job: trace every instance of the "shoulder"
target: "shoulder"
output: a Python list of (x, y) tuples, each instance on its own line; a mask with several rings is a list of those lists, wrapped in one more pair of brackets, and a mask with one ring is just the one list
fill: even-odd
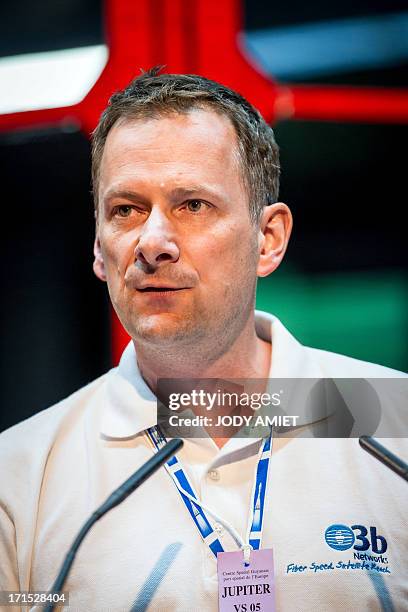
[(255, 311), (255, 323), (257, 335), (268, 342), (272, 342), (273, 375), (278, 378), (343, 378), (394, 378), (407, 377), (407, 374), (391, 368), (328, 351), (306, 346), (297, 340), (276, 316), (262, 311)]
[(304, 347), (308, 352), (310, 357), (317, 361), (327, 377), (362, 378), (393, 378), (408, 377), (406, 373), (384, 366), (328, 351), (309, 347)]
[(91, 399), (104, 384), (107, 374), (104, 374), (56, 404), (11, 427), (0, 434), (0, 466), (9, 466), (12, 460), (16, 469), (21, 463), (28, 467), (34, 456), (38, 457), (46, 455), (51, 447), (62, 425), (69, 419), (78, 417), (85, 412)]
[[(17, 546), (21, 570), (20, 577), (29, 571), (30, 562), (42, 495), (54, 495), (56, 482), (69, 483), (70, 474), (77, 474), (81, 447), (88, 415), (92, 417), (99, 409), (100, 399), (104, 394), (105, 374), (51, 407), (42, 411), (12, 427), (0, 434), (0, 481), (2, 485), (0, 492), (0, 540), (6, 543), (7, 555), (17, 555), (14, 549), (15, 543), (24, 542), (24, 547)], [(53, 465), (65, 466), (65, 470), (55, 470)], [(77, 443), (66, 442), (73, 439)], [(9, 563), (17, 563), (11, 559)]]

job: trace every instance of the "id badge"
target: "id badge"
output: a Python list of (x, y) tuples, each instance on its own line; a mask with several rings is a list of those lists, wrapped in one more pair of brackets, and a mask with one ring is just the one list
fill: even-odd
[(217, 553), (217, 562), (219, 597), (219, 612), (275, 612), (274, 569), (272, 549), (251, 550), (249, 565), (245, 564), (243, 550)]

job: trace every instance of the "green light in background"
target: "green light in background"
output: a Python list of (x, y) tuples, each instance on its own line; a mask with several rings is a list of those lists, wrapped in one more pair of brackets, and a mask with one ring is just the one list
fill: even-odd
[(308, 276), (285, 269), (277, 271), (269, 277), (259, 280), (257, 294), (257, 308), (274, 314), (279, 317), (297, 339), (306, 345), (347, 355), (360, 359), (377, 363), (403, 371), (408, 371), (408, 280), (402, 272), (379, 272), (320, 275)]

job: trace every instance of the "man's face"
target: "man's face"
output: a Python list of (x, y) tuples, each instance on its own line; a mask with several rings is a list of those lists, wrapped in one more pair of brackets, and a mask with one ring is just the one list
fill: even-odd
[(233, 341), (246, 322), (253, 307), (258, 257), (258, 234), (250, 220), (247, 193), (243, 184), (235, 131), (228, 118), (208, 110), (194, 110), (186, 114), (172, 114), (154, 119), (127, 121), (114, 126), (107, 138), (100, 169), (99, 204), (94, 270), (99, 278), (107, 281), (112, 303), (122, 323), (133, 339), (161, 344), (178, 342), (188, 344), (206, 337)]

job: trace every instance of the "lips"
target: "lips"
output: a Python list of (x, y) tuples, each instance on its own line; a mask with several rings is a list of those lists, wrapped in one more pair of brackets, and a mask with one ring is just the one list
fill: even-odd
[(180, 291), (187, 288), (183, 287), (178, 288), (168, 287), (161, 287), (147, 286), (149, 287), (139, 288), (138, 291), (141, 292), (145, 293), (150, 292), (171, 292)]

